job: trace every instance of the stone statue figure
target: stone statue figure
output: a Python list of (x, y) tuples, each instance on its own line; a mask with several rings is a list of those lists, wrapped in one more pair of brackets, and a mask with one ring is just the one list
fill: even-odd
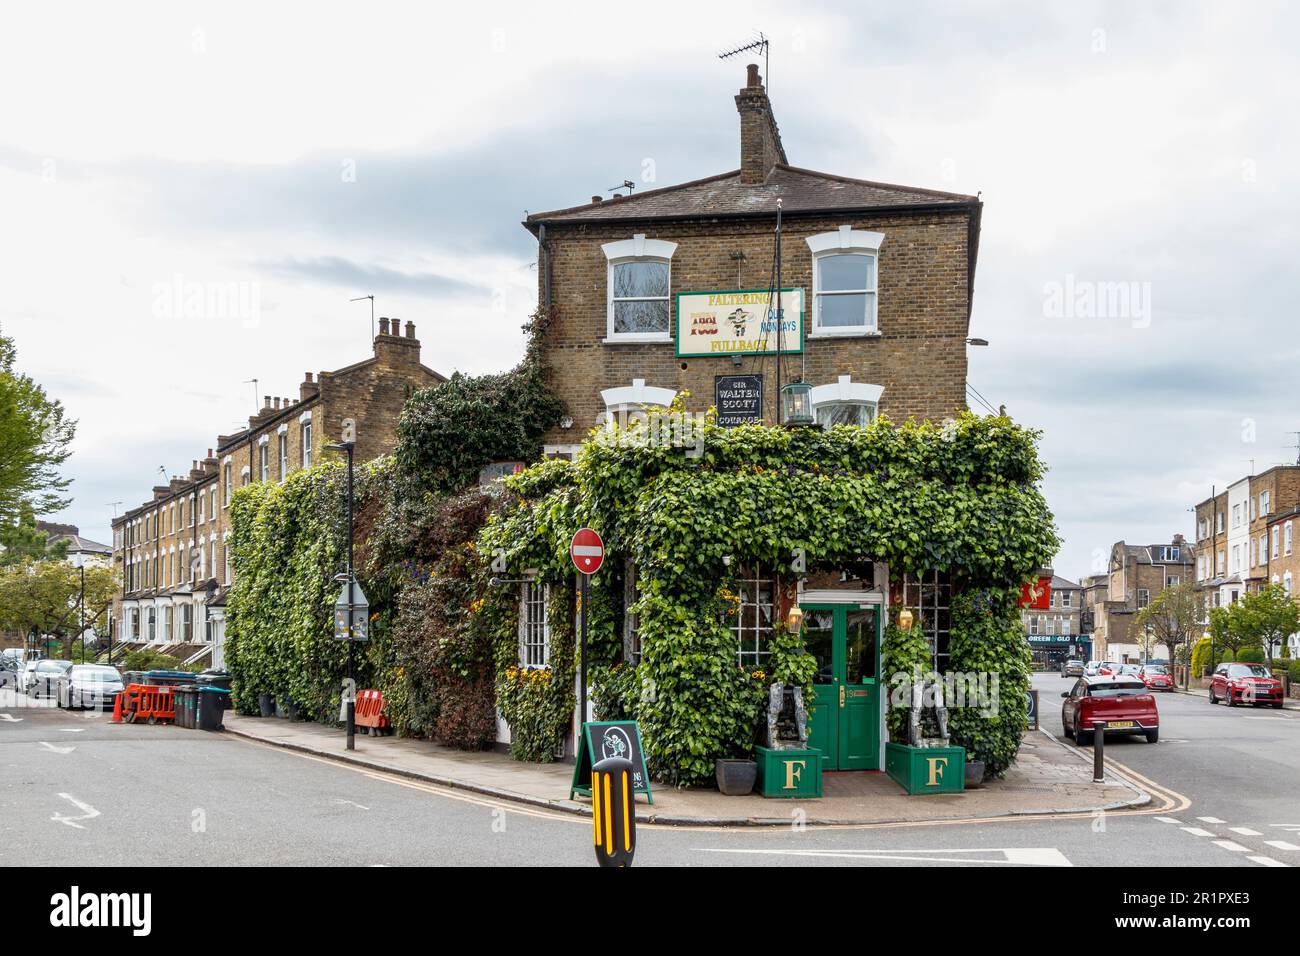
[[(949, 742), (947, 719), (943, 683), (932, 675), (915, 681), (911, 684), (911, 702), (908, 725), (908, 744), (914, 747), (947, 747)], [(937, 727), (938, 735), (933, 737), (924, 737), (922, 723), (927, 689), (933, 689), (933, 722)]]
[(769, 749), (803, 749), (807, 743), (807, 714), (803, 699), (802, 687), (786, 688), (782, 683), (773, 683), (769, 688), (767, 712), (766, 745)]

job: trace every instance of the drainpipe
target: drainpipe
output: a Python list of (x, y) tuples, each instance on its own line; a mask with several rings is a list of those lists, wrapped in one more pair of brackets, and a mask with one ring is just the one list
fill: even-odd
[(548, 250), (546, 235), (546, 227), (543, 223), (539, 225), (538, 238), (541, 261), (543, 291), (542, 294), (544, 307), (549, 308), (552, 300), (551, 287), (551, 265)]

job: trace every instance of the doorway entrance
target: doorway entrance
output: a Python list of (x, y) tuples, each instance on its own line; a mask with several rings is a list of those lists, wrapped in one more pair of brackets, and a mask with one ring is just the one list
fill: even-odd
[(819, 749), (823, 755), (823, 770), (856, 770), (879, 769), (880, 699), (879, 676), (879, 651), (881, 636), (881, 611), (878, 605), (803, 603), (805, 647), (817, 660), (812, 714), (809, 723), (809, 746)]

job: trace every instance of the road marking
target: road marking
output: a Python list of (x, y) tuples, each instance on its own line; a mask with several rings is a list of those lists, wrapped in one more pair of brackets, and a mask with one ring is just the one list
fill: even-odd
[[(950, 863), (1067, 867), (1073, 865), (1057, 848), (1038, 848), (901, 850), (790, 850), (735, 848), (695, 848), (697, 852), (781, 856)], [(961, 854), (988, 854), (990, 858), (978, 858)], [(990, 856), (999, 853), (1000, 857)]]
[(1224, 824), (1226, 821), (1222, 819), (1211, 816), (1200, 816), (1196, 818), (1203, 822), (1211, 824)]
[(1159, 816), (1154, 819), (1162, 822), (1174, 824), (1178, 824), (1182, 822), (1177, 819), (1172, 817), (1163, 816)]
[(77, 733), (84, 732), (85, 728), (59, 728), (59, 732), (70, 733)]
[(67, 754), (72, 752), (77, 748), (73, 745), (65, 746), (58, 746), (44, 741), (40, 741), (41, 746), (45, 747), (48, 751), (60, 754)]
[(335, 801), (336, 803), (350, 805), (358, 808), (362, 810), (369, 810), (370, 808), (350, 800), (340, 798)]
[(1300, 851), (1300, 846), (1285, 841), (1277, 840), (1265, 840), (1265, 844), (1276, 849), (1287, 851)]
[(1212, 833), (1203, 829), (1194, 827), (1181, 827), (1181, 829), (1193, 836), (1202, 837), (1213, 837)]
[(1271, 721), (1286, 720), (1287, 718), (1276, 716), (1254, 715), (1243, 715), (1244, 719), (1255, 720)]
[(4, 713), (0, 714), (0, 718), (7, 722), (13, 723), (22, 722), (24, 718), (15, 718), (12, 714)]
[(1229, 827), (1230, 831), (1239, 835), (1253, 837), (1262, 836), (1262, 833), (1253, 829), (1245, 827)]
[(83, 812), (83, 816), (66, 816), (56, 811), (51, 817), (51, 821), (63, 823), (71, 827), (79, 829), (85, 829), (79, 821), (92, 819), (100, 815), (100, 811), (66, 793), (60, 793), (56, 795), (70, 802)]
[(1266, 856), (1249, 856), (1248, 859), (1261, 865), (1269, 867), (1288, 867), (1289, 865), (1285, 863)]
[(1248, 848), (1240, 844), (1230, 840), (1222, 839), (1212, 841), (1215, 845), (1232, 852), (1249, 852)]
[(1293, 832), (1300, 833), (1300, 824), (1274, 824), (1270, 827), (1285, 829)]

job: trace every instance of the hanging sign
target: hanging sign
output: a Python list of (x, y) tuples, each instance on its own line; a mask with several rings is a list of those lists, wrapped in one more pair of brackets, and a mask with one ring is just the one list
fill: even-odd
[(1046, 576), (1036, 578), (1036, 582), (1023, 584), (1019, 607), (1038, 610), (1046, 610), (1050, 608), (1051, 578)]
[(776, 354), (778, 334), (777, 311), (780, 315), (781, 353), (799, 353), (803, 351), (804, 297), (803, 288), (783, 289), (777, 298), (768, 289), (681, 293), (676, 296), (677, 311), (675, 336), (678, 357)]
[(611, 757), (621, 757), (631, 762), (633, 791), (647, 795), (648, 803), (653, 803), (637, 721), (611, 721), (607, 722), (584, 722), (579, 737), (578, 750), (569, 798), (578, 793), (589, 796), (593, 765)]
[(760, 423), (762, 419), (763, 375), (720, 375), (715, 377), (715, 406), (717, 413), (717, 424), (722, 427), (729, 428), (748, 423)]

